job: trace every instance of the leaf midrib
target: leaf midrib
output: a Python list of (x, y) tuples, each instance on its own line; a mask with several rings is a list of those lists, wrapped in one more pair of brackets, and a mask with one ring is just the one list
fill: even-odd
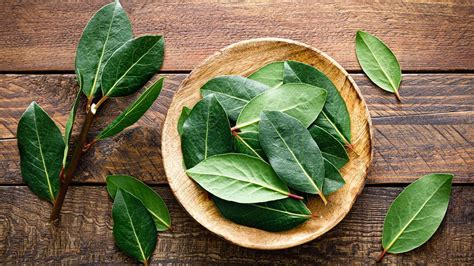
[(274, 208), (264, 206), (256, 204), (249, 204), (256, 207), (268, 210), (282, 213), (287, 214), (290, 216), (296, 216), (300, 217), (307, 218), (311, 217), (311, 215), (308, 215), (296, 213), (285, 211)]
[(38, 126), (36, 116), (36, 108), (34, 105), (33, 108), (34, 116), (35, 132), (38, 142), (39, 146), (38, 146), (40, 153), (41, 159), (46, 177), (48, 188), (49, 193), (53, 202), (55, 201), (55, 198), (53, 193), (52, 188), (50, 181), (48, 170), (46, 166), (46, 165), (42, 149), (42, 146), (40, 138), (38, 132)]
[(237, 134), (236, 137), (237, 138), (248, 148), (256, 155), (259, 159), (264, 160), (255, 150), (255, 149), (248, 144), (244, 139)]
[(131, 217), (129, 212), (128, 205), (127, 205), (124, 197), (122, 196), (126, 210), (127, 218), (128, 216), (129, 220), (133, 233), (138, 245), (140, 251), (144, 261), (148, 260), (147, 259), (144, 253), (143, 249), (136, 233), (136, 231)]
[(447, 179), (442, 183), (436, 189), (421, 206), (419, 209), (408, 222), (400, 231), (396, 236), (390, 243), (385, 250), (389, 251), (389, 250), (393, 245), (410, 225), (418, 215), (423, 209), (426, 205), (439, 190), (449, 179)]

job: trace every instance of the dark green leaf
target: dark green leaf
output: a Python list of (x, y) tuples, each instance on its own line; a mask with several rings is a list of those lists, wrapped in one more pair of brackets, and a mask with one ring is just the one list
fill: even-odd
[(272, 88), (275, 88), (283, 84), (284, 72), (284, 62), (273, 62), (266, 65), (255, 72), (248, 77), (248, 78), (253, 80), (258, 81)]
[(183, 133), (183, 129), (184, 123), (189, 116), (191, 109), (185, 106), (184, 106), (182, 110), (181, 114), (178, 121), (177, 128), (179, 134), (181, 137)]
[(358, 31), (356, 35), (356, 54), (359, 62), (364, 72), (369, 78), (373, 82), (378, 86), (384, 90), (395, 93), (399, 99), (398, 89), (401, 81), (401, 70), (400, 65), (396, 57), (387, 45), (382, 42), (381, 40), (374, 36), (362, 31)]
[(405, 188), (392, 203), (389, 209), (384, 222), (382, 245), (387, 252), (392, 253), (403, 253), (415, 249), (430, 239), (441, 223), (446, 213), (450, 197), (453, 175), (451, 174), (429, 174), (419, 179)]
[(234, 148), (237, 152), (247, 154), (258, 158), (266, 161), (266, 157), (260, 145), (258, 137), (258, 133), (249, 131), (250, 132), (241, 132), (235, 135), (234, 138)]
[(64, 140), (59, 129), (54, 122), (42, 108), (34, 102), (32, 102), (20, 119), (17, 131), (18, 144), (20, 155), (20, 159), (21, 171), (24, 181), (35, 194), (44, 199), (54, 202), (59, 188), (59, 173), (61, 169), (64, 150)]
[(322, 191), (325, 173), (323, 158), (318, 146), (305, 126), (301, 122), (287, 114), (276, 111), (264, 111), (261, 115), (261, 119), (259, 127), (259, 137), (260, 143), (271, 165), (277, 174), (292, 188), (299, 191), (314, 194), (319, 194), (326, 204), (326, 200)]
[[(75, 118), (77, 110), (77, 106), (80, 102), (81, 90), (82, 89), (79, 89), (74, 102), (71, 110), (68, 117), (65, 127), (64, 140), (65, 146), (63, 156), (62, 167), (65, 168), (67, 162), (67, 158), (69, 150), (69, 146), (70, 138), (75, 120)], [(79, 73), (80, 88), (82, 83), (81, 80), (82, 80), (80, 75)]]
[(125, 191), (129, 193), (135, 197), (140, 200), (144, 207), (148, 210), (152, 217), (155, 223), (157, 231), (163, 231), (168, 230), (171, 226), (169, 211), (161, 197), (152, 189), (145, 184), (139, 180), (130, 176), (114, 175), (106, 177), (107, 188), (109, 195), (113, 198), (115, 198), (116, 194), (119, 189)]
[(349, 160), (348, 155), (344, 147), (336, 138), (323, 129), (316, 125), (312, 125), (309, 130), (313, 138), (318, 145), (324, 158), (330, 161), (333, 165), (339, 169), (343, 167)]
[(276, 62), (268, 64), (250, 76), (250, 78), (268, 85), (291, 83), (304, 83), (325, 89), (327, 92), (327, 98), (323, 110), (316, 121), (316, 124), (321, 123), (326, 128), (328, 132), (332, 134), (344, 144), (349, 143), (351, 138), (350, 125), (350, 117), (345, 102), (332, 82), (326, 75), (315, 68), (309, 65), (300, 62), (292, 61), (287, 61), (283, 62)]
[(217, 197), (213, 197), (214, 202), (221, 213), (224, 217), (238, 224), (273, 232), (289, 230), (303, 223), (311, 218), (311, 211), (307, 208), (303, 202), (291, 199), (286, 199), (254, 204), (242, 204), (223, 200)]
[(83, 77), (83, 82), (81, 89), (87, 97), (93, 97), (99, 92), (99, 88), (101, 73), (106, 62), (115, 51), (126, 42), (133, 38), (132, 28), (129, 20), (118, 0), (103, 7), (94, 15), (85, 28), (78, 45), (77, 49), (75, 62), (76, 68), (76, 73), (81, 73)]
[(291, 196), (288, 188), (267, 163), (257, 158), (248, 155), (240, 154), (222, 154), (210, 157), (200, 163), (187, 171), (188, 175), (206, 190), (217, 197), (230, 201), (242, 203), (254, 203), (270, 201), (285, 198)]
[(154, 222), (150, 214), (140, 201), (135, 197), (126, 192), (119, 189), (115, 196), (112, 212), (114, 224), (113, 225), (113, 233), (116, 245), (126, 254), (138, 260), (147, 264), (148, 260), (156, 246), (157, 240), (157, 236)]
[(185, 164), (188, 169), (193, 167), (197, 164), (210, 156), (230, 152), (232, 151), (232, 137), (229, 122), (225, 111), (217, 99), (214, 95), (209, 95), (200, 100), (194, 107), (184, 123), (183, 128), (182, 141), (181, 145)]
[(201, 93), (203, 97), (213, 93), (226, 111), (230, 119), (234, 121), (236, 120), (242, 109), (250, 100), (268, 89), (268, 86), (256, 81), (239, 76), (222, 76), (209, 80), (201, 89)]
[(98, 140), (110, 137), (120, 132), (126, 128), (130, 126), (140, 119), (151, 106), (156, 99), (159, 95), (161, 91), (163, 83), (164, 78), (161, 78), (152, 85), (134, 102), (103, 130), (99, 134), (96, 138)]
[(323, 194), (327, 196), (328, 195), (336, 191), (340, 188), (346, 183), (336, 167), (332, 164), (328, 160), (324, 159), (325, 176), (324, 180), (323, 189)]
[(124, 44), (119, 49), (115, 51), (107, 62), (104, 67), (101, 79), (101, 87), (103, 95), (110, 97), (116, 97), (129, 95), (135, 92), (143, 86), (161, 67), (163, 61), (164, 49), (164, 41), (162, 36), (145, 35), (129, 41)]
[(238, 118), (235, 128), (239, 129), (243, 132), (254, 131), (255, 133), (258, 129), (258, 123), (260, 120), (260, 113), (263, 111), (281, 111), (297, 119), (307, 127), (315, 120), (323, 108), (326, 98), (326, 90), (306, 84), (285, 84), (276, 88), (268, 90), (254, 98), (244, 107)]

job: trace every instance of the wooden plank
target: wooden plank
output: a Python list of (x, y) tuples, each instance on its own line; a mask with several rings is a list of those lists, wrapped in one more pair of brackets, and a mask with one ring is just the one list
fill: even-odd
[[(403, 188), (391, 188), (373, 187), (365, 188), (348, 216), (337, 226), (319, 239), (294, 248), (278, 251), (259, 251), (241, 248), (225, 241), (212, 234), (189, 217), (171, 194), (169, 188), (160, 187), (156, 190), (162, 195), (170, 210), (172, 219), (172, 232), (159, 233), (158, 243), (152, 259), (152, 263), (205, 264), (213, 263), (224, 264), (320, 264), (324, 263), (343, 264), (372, 264), (380, 251), (381, 234), (384, 216), (391, 202)], [(1, 196), (0, 201), (0, 263), (5, 264), (39, 263), (39, 264), (62, 263), (77, 264), (102, 263), (117, 264), (134, 262), (129, 258), (125, 257), (114, 245), (112, 233), (111, 204), (104, 187), (94, 187), (84, 186), (71, 188), (63, 208), (61, 225), (60, 229), (54, 229), (47, 224), (49, 204), (39, 200), (25, 187), (0, 187)], [(422, 264), (431, 263), (472, 264), (474, 259), (473, 239), (474, 235), (473, 217), (474, 187), (454, 187), (447, 215), (439, 230), (429, 242), (414, 251), (404, 254), (387, 256), (383, 262), (402, 264)]]
[[(402, 2), (386, 1), (374, 3), (365, 3), (353, 0), (336, 3), (329, 1), (310, 1), (303, 3), (265, 1), (181, 1), (177, 3), (170, 1), (146, 2), (135, 0), (122, 3), (130, 16), (136, 34), (164, 34), (166, 41), (166, 57), (163, 70), (190, 70), (207, 57), (225, 46), (238, 41), (262, 37), (282, 37), (304, 42), (331, 55), (348, 70), (359, 70), (354, 51), (354, 37), (357, 30), (362, 29), (377, 35), (389, 45), (398, 57), (404, 70), (474, 70), (474, 47), (472, 43), (474, 36), (474, 5), (472, 1), (416, 1)], [(0, 1), (0, 59), (0, 71), (55, 71), (72, 70), (76, 45), (88, 20), (100, 7), (111, 1), (99, 0), (84, 3), (76, 2), (30, 1)]]
[[(376, 88), (362, 75), (354, 75), (367, 101), (372, 114), (375, 131), (374, 159), (368, 179), (368, 184), (385, 183), (408, 183), (429, 172), (450, 172), (456, 175), (455, 183), (474, 183), (474, 124), (473, 117), (474, 95), (473, 91), (474, 75), (460, 75), (406, 75), (403, 87), (404, 103), (398, 104), (393, 96)], [(185, 75), (169, 75), (162, 95), (149, 112), (137, 124), (116, 137), (99, 143), (83, 158), (75, 182), (103, 183), (105, 176), (111, 174), (131, 174), (153, 184), (164, 184), (166, 180), (162, 165), (160, 146), (161, 132), (161, 125), (175, 89)], [(52, 75), (24, 76), (5, 75), (0, 84), (0, 113), (8, 114), (2, 117), (2, 126), (5, 136), (12, 137), (21, 114), (30, 101), (37, 97), (39, 102), (63, 128), (67, 115), (69, 102), (73, 100), (73, 92), (60, 94), (63, 88), (74, 87), (71, 75)], [(22, 184), (16, 139), (4, 139), (0, 144), (0, 184)], [(96, 130), (106, 124), (130, 102), (131, 98), (118, 100), (119, 108), (108, 105), (104, 111), (109, 116), (98, 118)], [(435, 96), (429, 96), (435, 86)], [(11, 95), (24, 95), (24, 97), (15, 97)]]

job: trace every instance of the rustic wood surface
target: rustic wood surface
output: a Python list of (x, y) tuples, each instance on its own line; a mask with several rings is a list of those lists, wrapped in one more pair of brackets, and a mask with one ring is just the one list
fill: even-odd
[[(381, 232), (384, 215), (390, 203), (406, 184), (424, 174), (432, 172), (451, 172), (455, 174), (453, 193), (447, 215), (439, 230), (429, 242), (416, 250), (405, 254), (387, 256), (383, 262), (405, 264), (447, 263), (474, 265), (473, 229), (474, 161), (474, 5), (472, 1), (425, 1), (365, 3), (358, 1), (337, 3), (254, 1), (182, 1), (178, 4), (171, 1), (123, 1), (137, 34), (162, 33), (166, 40), (166, 57), (163, 69), (167, 78), (165, 90), (149, 112), (137, 124), (115, 138), (99, 143), (84, 159), (65, 202), (62, 227), (54, 230), (47, 225), (50, 206), (33, 195), (21, 181), (15, 136), (18, 119), (30, 102), (34, 100), (41, 104), (62, 129), (77, 88), (72, 73), (75, 48), (83, 28), (93, 13), (107, 1), (28, 1), (0, 1), (0, 130), (0, 264), (41, 264), (134, 263), (114, 247), (111, 231), (111, 204), (103, 186), (104, 175), (121, 173), (131, 174), (155, 186), (170, 208), (174, 226), (173, 231), (161, 234), (152, 261), (161, 263), (222, 264), (314, 264), (323, 263), (346, 264), (371, 264), (380, 250)], [(161, 130), (165, 115), (177, 87), (190, 71), (205, 58), (228, 44), (255, 37), (283, 37), (305, 42), (329, 54), (351, 73), (366, 100), (374, 125), (374, 159), (367, 181), (367, 185), (348, 216), (337, 226), (319, 239), (291, 249), (279, 251), (256, 251), (235, 246), (215, 236), (194, 221), (175, 200), (167, 186), (161, 159)], [(357, 29), (367, 30), (383, 39), (394, 51), (401, 63), (404, 73), (401, 90), (403, 103), (397, 103), (393, 96), (374, 87), (361, 72), (354, 53), (354, 36)], [(108, 106), (94, 128), (95, 133), (131, 102), (132, 97), (118, 100), (118, 107)]]

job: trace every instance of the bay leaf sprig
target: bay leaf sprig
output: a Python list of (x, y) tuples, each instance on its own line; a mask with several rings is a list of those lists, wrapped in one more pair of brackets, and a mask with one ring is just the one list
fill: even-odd
[(356, 34), (356, 54), (363, 71), (369, 78), (369, 79), (379, 87), (384, 90), (395, 94), (398, 100), (402, 101), (398, 90), (401, 82), (401, 70), (400, 65), (395, 55), (385, 43), (378, 38), (366, 32), (358, 31)]
[[(162, 36), (156, 35), (147, 35), (134, 38), (130, 21), (118, 0), (101, 8), (90, 20), (84, 30), (78, 44), (75, 61), (75, 70), (79, 87), (79, 92), (75, 99), (65, 126), (64, 138), (54, 122), (40, 106), (33, 102), (20, 119), (17, 132), (20, 155), (22, 176), (29, 187), (35, 194), (53, 203), (50, 221), (57, 221), (68, 188), (81, 157), (98, 141), (115, 135), (134, 123), (148, 110), (160, 93), (163, 83), (163, 79), (158, 80), (94, 139), (89, 141), (89, 131), (99, 108), (109, 98), (129, 95), (140, 89), (161, 67), (163, 60), (164, 41)], [(70, 143), (72, 131), (82, 94), (86, 96), (85, 116), (79, 136), (74, 144)], [(69, 155), (70, 146), (74, 147)]]
[(153, 189), (134, 177), (122, 175), (114, 175), (106, 177), (107, 190), (110, 196), (114, 201), (112, 210), (113, 224), (113, 233), (116, 245), (126, 254), (147, 265), (154, 250), (157, 242), (157, 231), (164, 231), (170, 229), (171, 223), (169, 212), (163, 200)]
[(392, 203), (388, 211), (384, 221), (382, 242), (383, 250), (377, 261), (381, 261), (386, 253), (391, 253), (395, 254), (402, 253), (412, 250), (420, 246), (431, 238), (440, 225), (446, 213), (448, 207), (451, 191), (453, 175), (451, 174), (436, 173), (426, 175), (417, 180), (405, 188)]

